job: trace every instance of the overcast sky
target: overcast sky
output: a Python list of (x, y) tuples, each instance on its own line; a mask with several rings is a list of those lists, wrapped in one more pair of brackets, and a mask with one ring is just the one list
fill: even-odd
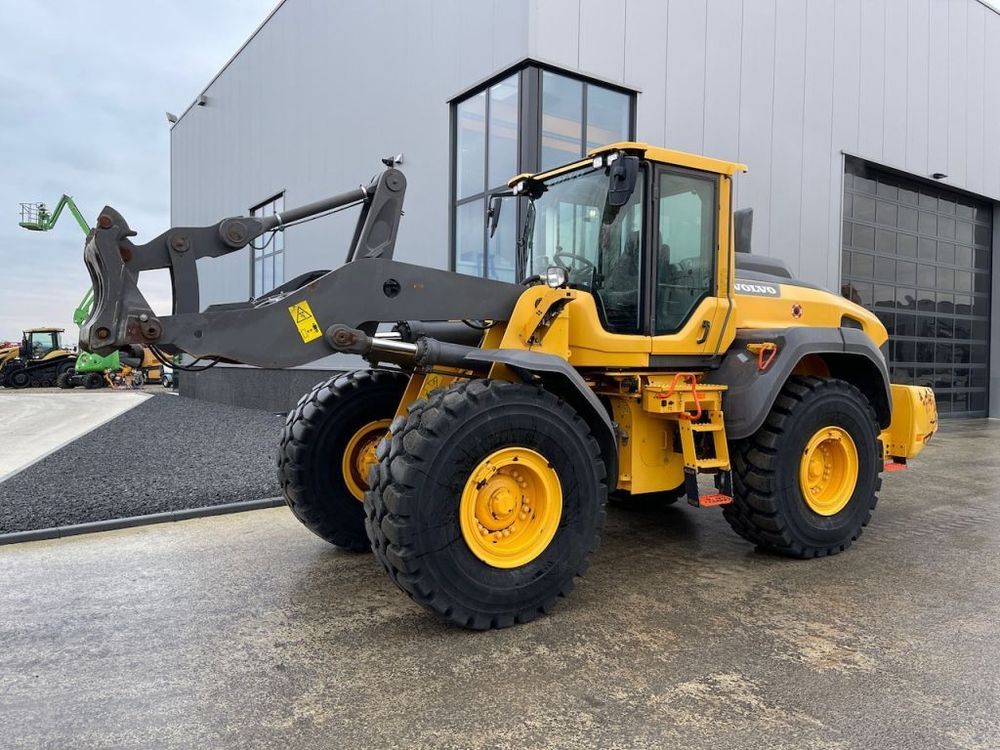
[[(44, 324), (67, 328), (66, 341), (76, 344), (77, 332), (71, 314), (90, 283), (82, 262), (83, 233), (67, 212), (50, 233), (33, 233), (18, 227), (20, 202), (41, 201), (53, 206), (64, 192), (72, 195), (91, 224), (105, 203), (119, 209), (144, 242), (167, 228), (169, 219), (169, 130), (164, 111), (180, 114), (272, 9), (278, 0), (173, 0), (163, 3), (110, 0), (88, 3), (65, 0), (3, 0), (0, 21), (0, 207), (0, 340), (19, 338), (21, 329)], [(159, 278), (151, 302), (157, 310), (170, 295)]]

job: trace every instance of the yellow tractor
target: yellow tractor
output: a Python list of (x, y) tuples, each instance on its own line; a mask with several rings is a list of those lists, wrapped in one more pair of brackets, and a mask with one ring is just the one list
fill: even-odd
[(63, 347), (61, 340), (62, 328), (39, 327), (24, 331), (20, 345), (0, 350), (0, 386), (11, 388), (42, 387), (55, 386), (59, 377), (73, 371), (76, 355)]
[[(835, 294), (795, 279), (780, 262), (748, 252), (748, 216), (732, 211), (733, 179), (744, 165), (625, 141), (594, 150), (585, 159), (538, 174), (521, 174), (489, 202), (491, 232), (502, 210), (516, 212), (521, 228), (516, 257), (518, 283), (482, 279), (392, 260), (407, 181), (391, 167), (367, 186), (271, 217), (234, 217), (204, 228), (177, 227), (141, 246), (121, 214), (106, 206), (84, 252), (98, 298), (82, 333), (82, 345), (99, 353), (142, 342), (162, 357), (184, 351), (210, 366), (218, 361), (287, 368), (341, 351), (364, 356), (372, 367), (334, 377), (316, 386), (288, 416), (278, 451), (279, 476), (289, 507), (308, 528), (337, 546), (372, 551), (391, 579), (413, 599), (449, 622), (479, 630), (533, 620), (570, 591), (597, 548), (608, 496), (718, 507), (737, 534), (765, 550), (801, 559), (840, 553), (859, 537), (875, 506), (885, 464), (898, 469), (920, 452), (937, 428), (935, 400), (930, 389), (888, 383), (885, 328), (872, 313)], [(361, 209), (346, 263), (335, 270), (303, 274), (253, 301), (199, 308), (195, 260), (234, 252), (302, 220), (353, 205)], [(135, 283), (142, 270), (168, 267), (174, 282), (174, 315), (155, 316)]]

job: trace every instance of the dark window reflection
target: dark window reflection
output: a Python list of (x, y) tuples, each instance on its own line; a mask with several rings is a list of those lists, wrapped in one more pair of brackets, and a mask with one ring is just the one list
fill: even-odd
[(875, 311), (890, 335), (890, 372), (894, 382), (920, 384), (935, 388), (940, 414), (952, 416), (983, 416), (988, 409), (987, 384), (993, 226), (993, 206), (957, 196), (952, 191), (879, 170), (849, 157), (845, 176), (842, 287), (845, 296)]

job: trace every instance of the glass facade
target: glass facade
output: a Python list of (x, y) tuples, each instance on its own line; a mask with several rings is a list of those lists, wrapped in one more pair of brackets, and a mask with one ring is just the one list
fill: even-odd
[(581, 158), (589, 148), (633, 138), (633, 95), (529, 64), (453, 103), (454, 148), (453, 161), (453, 239), (454, 267), (458, 272), (515, 282), (515, 261), (519, 211), (513, 204), (502, 210), (494, 237), (488, 237), (487, 214), (490, 194), (504, 190), (510, 177), (522, 172), (533, 172)]
[(842, 265), (843, 295), (877, 313), (890, 334), (890, 373), (893, 382), (923, 385), (933, 387), (941, 416), (985, 416), (987, 412), (992, 226), (993, 205), (966, 195), (879, 170), (858, 159), (848, 158), (845, 173)]
[[(253, 298), (258, 298), (284, 282), (284, 233), (279, 231), (269, 235), (267, 239), (259, 238), (252, 244), (251, 273), (251, 288)], [(269, 216), (284, 210), (284, 194), (282, 193), (251, 209), (249, 215), (261, 217)]]

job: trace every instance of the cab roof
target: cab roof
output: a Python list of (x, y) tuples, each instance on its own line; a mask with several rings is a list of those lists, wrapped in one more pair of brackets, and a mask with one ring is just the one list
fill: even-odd
[(25, 329), (25, 333), (36, 333), (58, 332), (60, 333), (66, 330), (62, 328), (50, 327), (43, 327)]
[(544, 179), (585, 166), (599, 155), (616, 152), (624, 152), (634, 154), (655, 162), (674, 165), (729, 176), (739, 172), (748, 172), (748, 167), (742, 164), (655, 146), (642, 142), (622, 141), (599, 147), (588, 152), (587, 158), (538, 173), (524, 173), (512, 178), (507, 185), (512, 187), (526, 178)]

